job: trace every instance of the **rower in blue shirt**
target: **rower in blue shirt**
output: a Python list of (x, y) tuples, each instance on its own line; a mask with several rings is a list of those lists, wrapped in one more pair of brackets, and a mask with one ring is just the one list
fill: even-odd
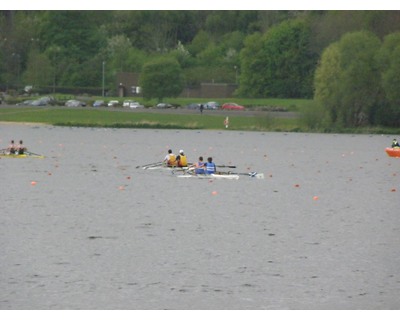
[(208, 157), (208, 162), (206, 164), (206, 174), (214, 174), (216, 171), (216, 167), (215, 163), (212, 162), (212, 157)]
[(197, 162), (194, 164), (195, 168), (195, 174), (205, 174), (205, 163), (203, 162), (203, 158), (204, 157), (200, 156), (198, 162)]

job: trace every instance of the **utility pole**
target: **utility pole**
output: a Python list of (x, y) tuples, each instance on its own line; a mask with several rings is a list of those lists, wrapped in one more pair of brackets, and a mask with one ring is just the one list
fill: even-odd
[(102, 64), (102, 97), (104, 97), (105, 93), (105, 61), (103, 61)]

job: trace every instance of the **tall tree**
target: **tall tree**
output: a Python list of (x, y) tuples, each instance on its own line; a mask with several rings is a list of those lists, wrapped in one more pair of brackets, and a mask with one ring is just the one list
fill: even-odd
[(177, 97), (182, 91), (184, 82), (180, 65), (177, 61), (171, 58), (160, 57), (145, 64), (139, 80), (139, 83), (143, 91), (143, 98), (148, 99), (157, 98), (161, 102), (166, 97)]
[(376, 56), (380, 46), (380, 41), (374, 34), (364, 31), (345, 34), (337, 44), (332, 45), (324, 52), (323, 57), (315, 78), (315, 98), (330, 110), (333, 117), (332, 120), (341, 122), (346, 126), (355, 126), (368, 124), (372, 122), (375, 108), (380, 90), (380, 77), (378, 65), (376, 62)]
[(336, 123), (338, 119), (339, 109), (341, 97), (340, 93), (340, 83), (341, 79), (340, 68), (340, 52), (338, 43), (334, 43), (325, 49), (322, 55), (320, 64), (316, 70), (314, 83), (315, 91), (314, 98), (319, 105), (323, 105), (329, 113), (332, 122)]
[(384, 107), (379, 110), (378, 119), (380, 119), (384, 125), (396, 126), (400, 126), (400, 32), (387, 35), (384, 39), (384, 41), (378, 55), (378, 60), (382, 74), (382, 86), (384, 94), (384, 98), (381, 102)]
[[(252, 37), (247, 43), (252, 48), (245, 48), (242, 53), (241, 64), (242, 72), (240, 94), (247, 96), (279, 97), (292, 98), (304, 98), (312, 96), (312, 79), (317, 57), (310, 53), (309, 46), (309, 38), (310, 34), (308, 26), (304, 21), (296, 19), (296, 20), (282, 22), (282, 23), (266, 32), (261, 39), (261, 46), (255, 43)], [(256, 77), (260, 81), (255, 81), (254, 77)]]
[(104, 47), (105, 42), (101, 32), (97, 25), (97, 16), (89, 11), (52, 11), (45, 14), (41, 24), (40, 39), (40, 43), (43, 48), (58, 48), (56, 62), (58, 66), (62, 65), (66, 67), (59, 70), (58, 78), (61, 85), (69, 85), (92, 86), (88, 72), (93, 72), (81, 66), (87, 65), (88, 61), (95, 57), (102, 47)]

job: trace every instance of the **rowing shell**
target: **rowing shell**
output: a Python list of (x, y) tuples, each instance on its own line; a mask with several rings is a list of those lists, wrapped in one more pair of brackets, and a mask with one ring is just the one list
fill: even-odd
[(0, 154), (0, 157), (7, 158), (44, 158), (44, 156), (43, 155), (29, 154)]
[(142, 169), (151, 170), (165, 170), (170, 171), (181, 170), (183, 171), (188, 170), (188, 167), (176, 167), (160, 166), (150, 166)]
[(199, 174), (195, 175), (189, 174), (185, 174), (183, 175), (175, 175), (179, 178), (184, 178), (211, 179), (222, 179), (237, 180), (239, 179), (239, 175), (235, 174)]

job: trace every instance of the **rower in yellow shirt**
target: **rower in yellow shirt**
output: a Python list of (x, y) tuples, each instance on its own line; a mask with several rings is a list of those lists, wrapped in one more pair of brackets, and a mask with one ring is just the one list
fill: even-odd
[(185, 155), (183, 150), (181, 150), (180, 149), (179, 154), (176, 158), (178, 168), (179, 167), (187, 167), (188, 164), (186, 155)]
[(176, 157), (174, 153), (173, 153), (171, 149), (169, 149), (167, 154), (164, 159), (163, 162), (165, 164), (169, 167), (175, 167), (177, 164)]

